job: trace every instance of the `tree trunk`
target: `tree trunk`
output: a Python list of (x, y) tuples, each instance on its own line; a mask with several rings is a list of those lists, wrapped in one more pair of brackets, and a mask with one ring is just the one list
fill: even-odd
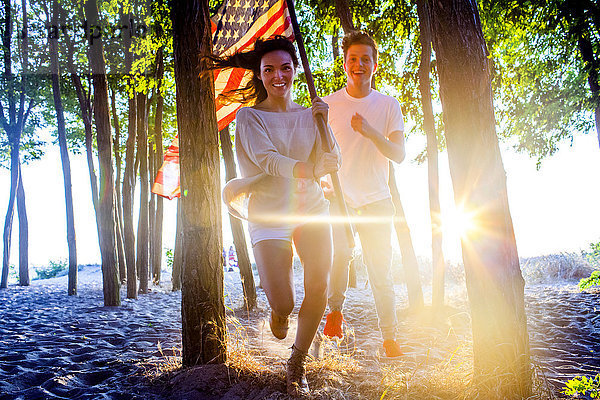
[(476, 3), (469, 0), (436, 0), (431, 3), (432, 40), (436, 55), (450, 168), (455, 199), (474, 220), (476, 228), (466, 232), (461, 241), (472, 320), (475, 381), (489, 381), (490, 377), (498, 377), (504, 397), (528, 397), (531, 392), (531, 374), (527, 324), (524, 306), (524, 281), (522, 277), (508, 202), (506, 179), (496, 133), (488, 54), (481, 27)]
[(19, 270), (20, 284), (29, 284), (28, 269), (28, 230), (24, 198), (24, 192), (20, 175), (19, 147), (23, 130), (26, 125), (27, 119), (33, 105), (34, 100), (30, 99), (26, 107), (26, 80), (29, 75), (28, 64), (29, 47), (27, 1), (21, 0), (22, 17), (19, 36), (22, 40), (19, 46), (20, 50), (20, 60), (21, 72), (19, 85), (15, 80), (12, 68), (11, 42), (13, 31), (12, 9), (11, 2), (4, 2), (4, 26), (2, 30), (2, 43), (4, 50), (4, 64), (3, 81), (7, 88), (7, 101), (8, 121), (4, 112), (0, 113), (2, 128), (7, 135), (11, 161), (11, 172), (10, 195), (4, 227), (3, 244), (3, 263), (0, 281), (0, 289), (7, 288), (10, 256), (11, 235), (15, 201), (18, 201), (19, 223), (19, 239), (20, 243)]
[[(256, 307), (256, 291), (253, 273), (251, 267), (246, 240), (241, 220), (229, 215), (230, 223), (237, 255), (243, 289), (246, 308), (251, 310)], [(219, 132), (221, 147), (224, 160), (227, 182), (236, 177), (236, 167), (229, 130), (229, 125)]]
[(348, 33), (357, 29), (354, 26), (352, 18), (352, 14), (349, 7), (348, 0), (335, 0), (335, 6), (337, 15), (340, 20), (344, 33)]
[(175, 244), (173, 252), (172, 284), (172, 291), (176, 291), (181, 290), (182, 270), (183, 257), (182, 250), (183, 227), (182, 218), (183, 213), (181, 209), (181, 199), (177, 197), (177, 210), (176, 233)]
[[(96, 127), (100, 174), (100, 191), (103, 195), (99, 198), (98, 206), (100, 225), (100, 234), (99, 238), (102, 262), (104, 302), (105, 306), (120, 306), (120, 284), (116, 262), (115, 230), (114, 185), (112, 155), (112, 138), (110, 126), (109, 105), (102, 40), (98, 37), (89, 47), (90, 64), (92, 68), (92, 76), (94, 92), (94, 118)], [(87, 0), (85, 4), (85, 15), (91, 26), (98, 25), (98, 9), (95, 1)]]
[[(591, 99), (594, 108), (595, 124), (598, 140), (600, 146), (600, 83), (599, 79), (600, 69), (600, 55), (595, 54), (594, 44), (591, 42), (594, 35), (594, 29), (598, 27), (598, 15), (600, 15), (597, 8), (589, 8), (593, 3), (587, 4), (578, 0), (566, 0), (560, 7), (560, 12), (568, 18), (569, 34), (577, 43), (588, 77), (588, 83), (592, 94)], [(591, 16), (595, 17), (595, 25), (591, 20)]]
[(419, 68), (419, 84), (423, 114), (423, 126), (427, 139), (427, 156), (430, 212), (432, 235), (432, 263), (433, 271), (432, 294), (432, 307), (437, 310), (441, 310), (444, 306), (445, 290), (445, 263), (442, 246), (442, 234), (441, 211), (439, 195), (438, 150), (438, 143), (435, 126), (431, 95), (430, 71), (431, 67), (431, 39), (429, 6), (427, 0), (417, 0), (417, 7), (419, 20), (421, 51), (421, 58)]
[[(123, 235), (122, 226), (118, 214), (118, 202), (117, 198), (116, 189), (115, 190), (115, 197), (114, 201), (115, 213), (115, 227), (116, 249), (116, 256), (119, 278), (121, 284), (126, 281), (126, 262), (123, 239)], [(115, 188), (119, 186), (119, 182), (115, 181)]]
[[(3, 260), (2, 275), (0, 281), (0, 289), (7, 288), (8, 282), (8, 277), (10, 262), (10, 255), (11, 241), (12, 225), (15, 205), (17, 188), (19, 180), (19, 174), (20, 170), (19, 165), (19, 148), (18, 143), (15, 147), (15, 143), (11, 140), (11, 165), (10, 169), (11, 175), (9, 197), (7, 212), (5, 218), (3, 237)], [(6, 132), (10, 139), (15, 135), (11, 132)]]
[(410, 308), (417, 310), (422, 308), (424, 304), (423, 296), (418, 264), (413, 245), (409, 227), (405, 217), (404, 210), (396, 183), (395, 172), (392, 162), (390, 160), (389, 165), (389, 185), (395, 209), (394, 226), (398, 240), (402, 258), (402, 262), (407, 288), (409, 303)]
[[(67, 241), (69, 257), (68, 284), (68, 295), (77, 295), (77, 262), (76, 237), (74, 223), (73, 198), (72, 193), (71, 170), (66, 137), (66, 132), (64, 116), (64, 110), (61, 97), (60, 84), (60, 73), (58, 61), (58, 48), (57, 39), (49, 39), (53, 97), (57, 118), (57, 128), (62, 168), (65, 197), (66, 216), (67, 228)], [(58, 0), (53, 0), (52, 11), (52, 22), (53, 26), (58, 26)]]
[(135, 185), (135, 177), (134, 160), (137, 124), (137, 110), (135, 97), (130, 97), (128, 106), (128, 135), (126, 143), (126, 152), (125, 169), (123, 183), (123, 199), (124, 241), (127, 275), (127, 298), (133, 299), (137, 299), (137, 272), (135, 250), (135, 239), (133, 217), (133, 197)]
[[(155, 272), (154, 258), (155, 248), (155, 229), (156, 207), (156, 195), (150, 192), (149, 193), (148, 220), (149, 222), (148, 245), (149, 257), (148, 256), (149, 275), (153, 282), (155, 282), (154, 276)], [(150, 188), (152, 186), (153, 176), (155, 176), (155, 156), (156, 158), (154, 147), (153, 140), (149, 140), (148, 145), (148, 183)]]
[(182, 337), (184, 366), (209, 363), (223, 363), (226, 359), (226, 333), (223, 291), (223, 269), (221, 263), (222, 241), (221, 223), (218, 132), (215, 112), (213, 74), (199, 78), (200, 68), (197, 55), (212, 52), (208, 0), (175, 0), (172, 8), (173, 38), (177, 103), (177, 117), (180, 151), (183, 223)]
[(148, 230), (149, 220), (148, 167), (148, 148), (147, 125), (146, 104), (147, 96), (143, 94), (137, 94), (137, 151), (139, 156), (140, 196), (140, 205), (137, 236), (137, 250), (136, 261), (137, 271), (139, 275), (140, 282), (139, 293), (148, 293), (148, 277), (149, 273), (148, 262), (148, 241), (149, 237)]
[(600, 63), (594, 53), (594, 47), (590, 40), (580, 31), (578, 39), (578, 46), (583, 59), (588, 71), (588, 81), (592, 96), (594, 107), (595, 124), (598, 140), (600, 146), (600, 84), (598, 75), (598, 71), (600, 68)]
[(80, 107), (82, 122), (83, 120), (85, 134), (84, 139), (88, 169), (88, 173), (90, 180), (92, 200), (98, 235), (100, 237), (100, 223), (98, 215), (98, 195), (97, 178), (93, 161), (93, 144), (92, 121), (92, 108), (89, 98), (86, 94), (80, 78), (75, 69), (73, 61), (73, 45), (68, 35), (62, 35), (67, 42), (68, 50), (68, 68), (71, 79), (75, 88)]
[(126, 264), (123, 239), (123, 228), (122, 205), (121, 182), (121, 172), (122, 162), (120, 148), (120, 126), (116, 108), (116, 99), (115, 90), (112, 90), (111, 95), (111, 105), (113, 126), (115, 131), (115, 136), (113, 144), (113, 148), (115, 159), (116, 170), (115, 183), (115, 189), (116, 231), (117, 255), (119, 274), (119, 278), (121, 283), (125, 282), (126, 278)]
[(92, 200), (99, 232), (101, 223), (99, 220), (98, 199), (99, 199), (98, 186), (98, 180), (95, 169), (94, 165), (93, 156), (93, 127), (91, 123), (89, 124), (84, 124), (85, 134), (85, 139), (86, 157), (88, 168), (88, 173), (90, 180), (92, 196)]
[[(150, 179), (153, 180), (161, 165), (163, 158), (163, 146), (162, 127), (164, 100), (162, 93), (163, 87), (164, 66), (163, 57), (163, 49), (159, 48), (157, 56), (157, 76), (158, 80), (157, 93), (157, 100), (155, 118), (155, 126), (154, 139), (156, 148), (155, 155), (154, 172)], [(159, 284), (161, 279), (162, 259), (162, 241), (163, 219), (163, 197), (153, 194), (156, 200), (154, 226), (153, 236), (154, 250), (152, 254), (153, 276), (154, 283)]]
[[(133, 299), (137, 298), (137, 277), (135, 253), (135, 239), (133, 217), (133, 199), (135, 184), (135, 170), (134, 165), (137, 124), (136, 99), (134, 94), (131, 94), (128, 100), (128, 131), (126, 143), (125, 168), (123, 180), (122, 204), (123, 210), (123, 232), (127, 277), (127, 298)], [(125, 51), (125, 61), (126, 73), (130, 73), (133, 60), (133, 55), (129, 49), (131, 44), (131, 39), (128, 34), (123, 39), (123, 44)], [(131, 18), (130, 14), (121, 15), (121, 25), (128, 25)], [(129, 76), (129, 85), (133, 86), (133, 77)]]
[(28, 221), (26, 209), (25, 196), (22, 177), (21, 167), (19, 164), (19, 178), (16, 197), (19, 223), (19, 286), (30, 286), (29, 276), (28, 249)]

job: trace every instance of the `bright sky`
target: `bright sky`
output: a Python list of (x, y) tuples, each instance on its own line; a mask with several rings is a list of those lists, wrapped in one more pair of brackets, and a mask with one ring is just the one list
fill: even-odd
[[(596, 135), (577, 135), (572, 146), (564, 142), (556, 155), (545, 160), (540, 171), (535, 170), (535, 161), (504, 147), (502, 156), (507, 174), (510, 206), (520, 256), (530, 256), (588, 249), (590, 241), (600, 241), (600, 188), (595, 175), (600, 171), (600, 150)], [(68, 255), (66, 240), (65, 214), (63, 181), (58, 145), (49, 145), (43, 159), (23, 167), (23, 174), (29, 223), (29, 257), (31, 266), (45, 265), (49, 260), (67, 259)], [(417, 255), (430, 257), (431, 235), (427, 191), (427, 167), (408, 161), (396, 166), (398, 184)], [(78, 255), (78, 263), (100, 263), (97, 235), (91, 200), (87, 164), (83, 155), (71, 155)], [(451, 184), (446, 155), (440, 155), (441, 205), (446, 220), (452, 220), (454, 211)], [(164, 247), (172, 248), (174, 241), (176, 202), (165, 200), (165, 212)], [(444, 238), (445, 257), (454, 262), (460, 261), (460, 248), (458, 234), (448, 225)], [(7, 207), (10, 177), (8, 170), (0, 170), (0, 214), (2, 226)], [(413, 136), (407, 142), (409, 161), (424, 148), (424, 138)], [(18, 222), (15, 210), (11, 257), (11, 264), (18, 264)], [(232, 242), (228, 219), (224, 218), (224, 245), (228, 247)]]

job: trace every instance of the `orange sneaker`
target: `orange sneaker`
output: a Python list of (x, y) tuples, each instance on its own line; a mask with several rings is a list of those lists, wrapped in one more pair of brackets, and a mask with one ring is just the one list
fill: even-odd
[(384, 340), (383, 345), (385, 353), (385, 356), (389, 358), (394, 358), (402, 356), (403, 354), (400, 348), (400, 347), (396, 341), (392, 339), (386, 339), (388, 340)]
[(343, 316), (341, 311), (333, 311), (328, 314), (326, 318), (326, 322), (323, 333), (325, 336), (332, 337), (339, 337), (341, 340), (343, 337), (342, 324), (344, 320)]

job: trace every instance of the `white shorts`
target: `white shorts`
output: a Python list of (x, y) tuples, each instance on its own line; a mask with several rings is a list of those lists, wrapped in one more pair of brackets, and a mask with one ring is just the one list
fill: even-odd
[(249, 221), (248, 227), (252, 248), (258, 243), (265, 240), (283, 240), (291, 243), (293, 232), (299, 227), (311, 223), (327, 223), (327, 217), (329, 217), (329, 210), (327, 208), (318, 214), (306, 216), (306, 220), (301, 222), (295, 223), (269, 224), (263, 224)]

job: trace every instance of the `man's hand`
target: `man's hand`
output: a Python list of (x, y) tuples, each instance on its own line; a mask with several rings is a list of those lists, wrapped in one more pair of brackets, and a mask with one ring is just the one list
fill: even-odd
[(403, 161), (405, 157), (404, 142), (404, 136), (402, 131), (395, 131), (389, 134), (388, 138), (371, 126), (363, 116), (355, 112), (351, 119), (351, 124), (352, 128), (364, 137), (372, 141), (380, 152), (387, 158), (395, 162), (399, 163)]
[(372, 139), (379, 134), (367, 121), (363, 116), (356, 112), (351, 119), (351, 125), (353, 129), (368, 139)]

